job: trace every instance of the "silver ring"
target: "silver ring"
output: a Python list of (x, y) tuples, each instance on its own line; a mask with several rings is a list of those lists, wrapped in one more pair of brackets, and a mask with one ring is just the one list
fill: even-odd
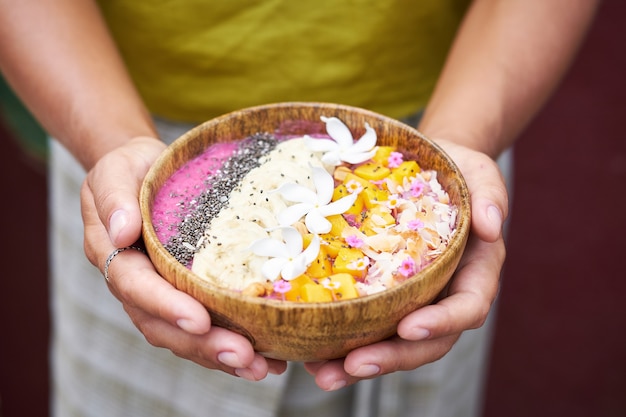
[(108, 257), (105, 262), (104, 269), (104, 277), (107, 282), (109, 282), (108, 272), (110, 264), (115, 256), (124, 251), (130, 249), (136, 250), (146, 255), (146, 251), (142, 248), (138, 246), (131, 245), (126, 247), (120, 248), (115, 249)]

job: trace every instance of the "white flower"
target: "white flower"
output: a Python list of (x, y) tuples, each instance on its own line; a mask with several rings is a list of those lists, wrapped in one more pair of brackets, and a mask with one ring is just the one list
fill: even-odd
[(316, 192), (302, 185), (291, 183), (284, 184), (276, 190), (285, 200), (297, 203), (288, 207), (277, 215), (280, 226), (290, 226), (305, 216), (305, 225), (312, 234), (321, 234), (328, 233), (331, 229), (331, 224), (325, 217), (344, 213), (355, 203), (358, 194), (350, 194), (334, 202), (331, 202), (334, 189), (334, 181), (332, 176), (324, 169), (320, 167), (311, 167), (313, 180)]
[(303, 274), (311, 263), (317, 258), (320, 248), (320, 238), (315, 234), (312, 240), (305, 250), (302, 250), (303, 246), (303, 241), (302, 236), (294, 227), (282, 227), (282, 233), (283, 241), (270, 238), (259, 239), (251, 244), (250, 248), (255, 255), (271, 257), (262, 265), (261, 272), (266, 279), (275, 280), (280, 276), (285, 280), (289, 281)]
[(305, 135), (305, 142), (309, 148), (315, 152), (325, 152), (321, 159), (323, 163), (333, 166), (337, 166), (345, 162), (352, 164), (356, 164), (364, 162), (370, 159), (375, 155), (377, 136), (375, 131), (365, 122), (366, 131), (358, 141), (354, 142), (352, 134), (346, 125), (339, 119), (335, 117), (326, 117), (322, 116), (321, 120), (325, 122), (327, 132), (331, 139), (314, 139)]
[(325, 288), (332, 291), (339, 289), (341, 285), (340, 283), (335, 281), (331, 281), (330, 278), (326, 278), (321, 281), (321, 285)]
[(357, 259), (349, 263), (347, 267), (351, 270), (360, 271), (364, 271), (368, 267), (370, 263), (370, 259), (366, 256), (365, 257)]

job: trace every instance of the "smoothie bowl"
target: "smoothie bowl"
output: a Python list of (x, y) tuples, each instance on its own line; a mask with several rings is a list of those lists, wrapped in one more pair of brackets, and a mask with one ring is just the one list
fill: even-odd
[(168, 147), (151, 168), (144, 181), (140, 198), (145, 246), (158, 272), (171, 284), (200, 301), (209, 310), (213, 323), (247, 336), (257, 351), (268, 358), (303, 361), (325, 360), (342, 357), (354, 349), (395, 335), (397, 323), (407, 314), (432, 302), (450, 280), (466, 245), (470, 224), (469, 194), (462, 175), (450, 158), (435, 144), (414, 129), (402, 123), (364, 109), (328, 103), (291, 102), (247, 108), (212, 119), (187, 132)]

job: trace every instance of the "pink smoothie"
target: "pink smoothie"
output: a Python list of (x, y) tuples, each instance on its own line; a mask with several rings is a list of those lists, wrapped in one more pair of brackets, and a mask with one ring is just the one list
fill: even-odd
[(231, 156), (237, 145), (234, 141), (227, 143), (217, 143), (211, 146), (201, 154), (184, 165), (168, 179), (159, 191), (154, 201), (152, 214), (156, 235), (164, 245), (177, 231), (177, 225), (189, 212), (193, 207), (196, 198), (211, 185), (207, 180), (215, 174), (227, 159)]

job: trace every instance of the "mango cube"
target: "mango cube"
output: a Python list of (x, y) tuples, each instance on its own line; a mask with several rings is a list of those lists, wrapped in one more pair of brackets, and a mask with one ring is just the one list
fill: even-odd
[(360, 263), (365, 257), (363, 253), (359, 249), (347, 247), (349, 248), (340, 248), (332, 266), (333, 273), (337, 274), (342, 273), (347, 273), (356, 277), (360, 277), (365, 273), (366, 265), (362, 265), (362, 269)]
[(391, 173), (390, 169), (376, 162), (366, 163), (359, 166), (354, 170), (354, 174), (369, 181), (378, 181), (383, 179)]
[(397, 168), (393, 168), (391, 171), (390, 177), (399, 184), (403, 184), (403, 179), (413, 177), (422, 170), (421, 169), (416, 161), (403, 161)]
[(328, 254), (331, 258), (335, 258), (342, 247), (348, 247), (344, 240), (341, 237), (333, 235), (329, 233), (330, 234), (319, 235), (325, 243), (324, 245), (326, 250)]
[(388, 191), (372, 187), (367, 189), (363, 190), (359, 197), (363, 200), (364, 207), (368, 210), (370, 210), (374, 207), (380, 202), (388, 200), (389, 193)]
[(384, 228), (396, 224), (396, 220), (390, 212), (388, 208), (379, 204), (374, 207), (366, 212), (366, 215), (359, 229), (366, 235), (371, 236), (377, 233), (374, 229), (380, 228)]
[(306, 249), (311, 242), (314, 236), (313, 234), (309, 233), (302, 235), (303, 243), (303, 249)]
[(331, 291), (319, 284), (313, 283), (309, 283), (304, 285), (301, 289), (301, 293), (302, 301), (309, 302), (328, 302), (333, 301), (333, 299)]
[[(332, 201), (336, 201), (351, 194), (347, 188), (345, 184), (341, 184), (334, 188), (333, 192)], [(362, 198), (358, 195), (356, 199), (352, 206), (344, 213), (357, 215), (361, 213), (363, 209), (364, 203)]]
[(302, 301), (302, 296), (301, 291), (303, 286), (307, 284), (316, 284), (311, 278), (306, 275), (302, 275), (290, 281), (289, 281), (291, 285), (291, 289), (285, 293), (285, 300), (290, 301)]
[(346, 214), (359, 215), (363, 212), (364, 208), (364, 201), (360, 194), (359, 194), (356, 199), (354, 203), (351, 206), (345, 213)]
[(339, 285), (337, 289), (333, 290), (337, 299), (349, 299), (358, 297), (358, 292), (355, 286), (356, 281), (352, 275), (347, 273), (338, 273), (340, 274), (335, 274), (329, 277), (330, 281), (334, 283), (338, 283)]
[(340, 184), (334, 189), (331, 201), (336, 201), (340, 199), (349, 195), (351, 193), (349, 193), (345, 184)]
[(353, 186), (350, 181), (352, 181), (361, 186), (362, 189), (370, 188), (374, 185), (371, 183), (366, 179), (354, 174), (355, 173), (348, 173), (345, 177), (343, 184), (348, 188), (353, 188)]
[(331, 229), (329, 234), (335, 236), (341, 236), (343, 229), (349, 226), (348, 222), (345, 219), (340, 213), (336, 215), (331, 215), (326, 218), (331, 224)]
[(327, 246), (322, 245), (319, 250), (317, 258), (310, 264), (305, 273), (309, 276), (315, 278), (319, 278), (326, 277), (332, 273), (332, 264), (328, 255)]
[(388, 165), (388, 161), (390, 154), (396, 150), (396, 148), (395, 147), (389, 146), (378, 146), (376, 150), (376, 152), (372, 159), (375, 162), (381, 165), (386, 167)]

